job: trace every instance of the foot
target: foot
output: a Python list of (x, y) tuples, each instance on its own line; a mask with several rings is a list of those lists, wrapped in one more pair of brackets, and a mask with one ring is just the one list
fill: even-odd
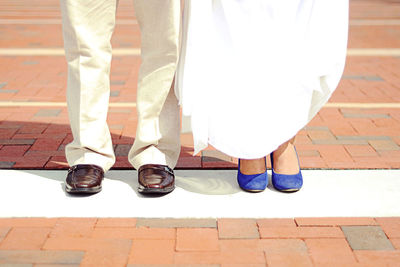
[(259, 159), (253, 159), (249, 160), (245, 159), (240, 159), (240, 171), (242, 174), (249, 175), (253, 175), (263, 173), (267, 170), (266, 169), (265, 158), (261, 158)]
[(296, 152), (293, 144), (290, 140), (280, 146), (276, 151), (274, 151), (272, 155), (273, 157), (274, 166), (273, 167), (275, 172), (279, 174), (293, 175), (298, 173), (300, 171), (299, 164)]
[(147, 164), (140, 167), (138, 171), (138, 181), (139, 183), (138, 192), (145, 194), (163, 194), (168, 193), (173, 191), (175, 187), (175, 180), (174, 173), (172, 169), (165, 165), (153, 164)]
[(88, 164), (79, 164), (73, 166), (68, 170), (68, 174), (66, 180), (66, 184), (65, 186), (66, 192), (73, 194), (91, 194), (100, 192), (102, 188), (101, 184), (104, 177), (104, 172), (102, 168), (96, 165)]
[(239, 170), (237, 174), (237, 180), (240, 188), (246, 191), (255, 193), (256, 192), (260, 192), (264, 191), (267, 186), (268, 182), (268, 176), (266, 170), (265, 158), (260, 158), (262, 159), (248, 160), (239, 159)]

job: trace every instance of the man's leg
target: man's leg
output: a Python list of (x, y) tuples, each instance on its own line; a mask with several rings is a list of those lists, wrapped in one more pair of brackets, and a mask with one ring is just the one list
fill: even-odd
[[(181, 8), (180, 0), (134, 0), (135, 13), (141, 29), (142, 45), (142, 64), (140, 69), (137, 98), (138, 126), (134, 144), (129, 154), (129, 160), (136, 169), (151, 164), (144, 172), (155, 177), (153, 170), (159, 168), (153, 164), (174, 168), (178, 160), (180, 149), (180, 119), (178, 103), (173, 91), (171, 90), (178, 60)], [(159, 185), (154, 185), (157, 189)]]
[[(61, 5), (63, 28), (64, 44), (68, 68), (67, 100), (70, 123), (73, 136), (73, 141), (66, 146), (66, 155), (69, 165), (76, 167), (71, 169), (67, 178), (67, 185), (74, 187), (94, 188), (101, 189), (101, 181), (97, 179), (103, 175), (102, 171), (106, 171), (114, 164), (115, 160), (110, 133), (106, 121), (110, 90), (109, 74), (112, 54), (110, 41), (114, 27), (117, 4), (117, 0), (60, 0)], [(75, 179), (70, 175), (87, 176), (85, 181), (72, 184), (68, 183), (68, 179)], [(101, 169), (96, 169), (97, 165)]]

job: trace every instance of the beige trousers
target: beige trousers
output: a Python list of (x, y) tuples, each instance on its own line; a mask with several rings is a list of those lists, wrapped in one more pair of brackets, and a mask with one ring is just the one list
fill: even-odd
[[(115, 18), (118, 0), (61, 0), (64, 44), (68, 67), (67, 100), (70, 123), (73, 136), (73, 141), (66, 146), (66, 157), (70, 166), (78, 164), (95, 164), (102, 167), (106, 172), (116, 162), (110, 133), (106, 122), (110, 91), (110, 66), (112, 55), (112, 50), (110, 41), (115, 25)], [(144, 164), (162, 164), (175, 167), (180, 151), (179, 135), (180, 131), (179, 109), (177, 99), (171, 89), (178, 61), (181, 5), (180, 0), (134, 0), (135, 13), (141, 30), (142, 45), (141, 49), (142, 63), (139, 73), (137, 98), (138, 126), (135, 141), (129, 154), (129, 160), (134, 167), (138, 168)]]

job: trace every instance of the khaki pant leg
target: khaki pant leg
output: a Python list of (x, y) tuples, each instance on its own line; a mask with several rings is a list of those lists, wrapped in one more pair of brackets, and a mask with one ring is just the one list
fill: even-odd
[(180, 0), (133, 0), (137, 19), (141, 29), (142, 45), (142, 64), (139, 73), (138, 91), (137, 96), (138, 126), (134, 144), (129, 154), (129, 160), (136, 169), (145, 164), (161, 164), (175, 167), (180, 151), (180, 117), (178, 103), (173, 91), (172, 86), (178, 60), (181, 8)]
[(117, 0), (60, 0), (63, 26), (64, 45), (68, 67), (67, 100), (70, 123), (73, 136), (73, 141), (66, 148), (66, 157), (70, 166), (78, 164), (95, 164), (107, 170), (114, 164), (115, 160), (110, 133), (106, 122), (110, 90), (110, 83), (109, 78), (112, 53), (110, 41), (114, 29)]

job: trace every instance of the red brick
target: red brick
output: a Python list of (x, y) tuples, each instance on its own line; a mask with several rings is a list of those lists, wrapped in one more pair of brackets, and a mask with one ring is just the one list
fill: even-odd
[(4, 145), (0, 150), (0, 156), (11, 156), (16, 157), (23, 156), (25, 153), (30, 147), (30, 145)]
[(328, 217), (324, 218), (296, 218), (295, 220), (298, 226), (354, 226), (373, 225), (377, 225), (376, 221), (372, 218), (366, 217)]
[(180, 156), (176, 166), (176, 168), (201, 168), (202, 164), (201, 159), (201, 157), (197, 156), (188, 157), (184, 157)]
[(399, 266), (400, 260), (400, 251), (355, 251), (354, 253), (359, 262), (363, 265), (372, 266)]
[(50, 235), (52, 237), (90, 237), (94, 229), (97, 219), (89, 218), (60, 218), (57, 222), (52, 231)]
[(261, 238), (344, 238), (343, 232), (337, 227), (296, 227), (298, 228), (290, 227), (269, 227), (265, 228), (259, 228), (260, 232)]
[(150, 240), (154, 239), (165, 240), (174, 240), (176, 237), (176, 230), (168, 228), (146, 228), (142, 227), (140, 228), (118, 227), (103, 227), (99, 228), (95, 228), (92, 234), (92, 237), (99, 238), (119, 238), (134, 239), (138, 240), (143, 239)]
[(218, 240), (218, 233), (216, 229), (198, 228), (178, 228), (177, 233), (176, 250), (179, 251), (219, 251)]
[(374, 149), (371, 146), (367, 145), (345, 145), (345, 148), (349, 154), (353, 157), (377, 157), (378, 155)]
[(6, 237), (0, 245), (0, 249), (17, 250), (37, 250), (41, 249), (51, 230), (51, 228), (39, 228), (41, 227), (26, 228), (20, 227), (22, 228), (13, 228)]
[(0, 218), (0, 227), (30, 227), (28, 228), (37, 227), (45, 228), (48, 227), (52, 227), (56, 225), (57, 219), (55, 218)]
[(252, 239), (259, 238), (259, 234), (257, 225), (256, 220), (252, 219), (218, 219), (218, 233), (220, 239), (230, 239), (237, 238), (242, 239), (247, 238)]
[[(220, 252), (177, 252), (174, 257), (174, 260), (176, 264), (180, 264), (185, 266), (191, 264), (221, 264), (221, 259), (222, 257)], [(248, 264), (250, 263), (245, 263)]]
[(320, 157), (303, 157), (299, 156), (300, 158), (300, 164), (301, 168), (326, 168), (327, 166), (327, 165), (324, 160)]
[(400, 252), (400, 238), (394, 238), (389, 240), (391, 241), (391, 242), (396, 249), (397, 250), (399, 250)]
[(295, 227), (297, 226), (295, 220), (293, 219), (275, 218), (271, 218), (273, 219), (257, 219), (257, 224), (259, 228), (272, 227)]
[(131, 246), (131, 240), (125, 239), (104, 239), (98, 238), (76, 237), (49, 237), (46, 241), (43, 247), (44, 250), (66, 250), (89, 251), (108, 251), (129, 250)]
[(135, 218), (100, 218), (97, 220), (96, 227), (135, 227), (137, 219)]
[(174, 262), (175, 244), (175, 240), (134, 240), (129, 258), (128, 264), (173, 264)]
[(342, 266), (345, 264), (349, 264), (350, 267), (352, 264), (356, 264), (356, 260), (353, 254), (351, 249), (345, 239), (325, 239), (321, 238), (319, 239), (306, 239), (305, 241), (307, 246), (309, 250), (309, 253), (313, 261), (316, 266)]
[(23, 157), (18, 157), (16, 161), (16, 164), (12, 167), (17, 168), (40, 168), (45, 166), (48, 161), (50, 157), (48, 156), (25, 156)]
[(377, 223), (380, 225), (386, 234), (390, 239), (395, 238), (400, 238), (400, 218), (398, 217), (394, 217), (390, 218), (376, 218)]
[(1, 243), (8, 233), (10, 232), (11, 228), (9, 227), (0, 227), (0, 245)]
[(126, 263), (128, 262), (129, 254), (129, 247), (128, 249), (111, 251), (107, 250), (95, 251), (87, 251), (84, 256), (79, 266), (82, 267), (91, 267), (95, 266), (98, 267), (102, 266), (107, 267), (105, 266), (120, 267), (126, 267)]
[[(68, 164), (65, 156), (52, 156), (45, 166), (45, 168), (54, 169), (66, 169), (70, 166)], [(64, 153), (63, 151), (62, 153)]]
[(305, 267), (309, 267), (314, 266), (312, 262), (310, 257), (307, 252), (298, 252), (294, 253), (292, 252), (288, 252), (286, 253), (274, 253), (266, 254), (266, 257), (268, 266), (277, 266), (275, 267), (283, 266), (281, 267), (288, 266)]
[(48, 151), (57, 150), (58, 148), (61, 144), (63, 140), (64, 139), (56, 139), (50, 138), (52, 139), (37, 139), (33, 145), (32, 144), (31, 150), (34, 151), (40, 150), (41, 151)]

